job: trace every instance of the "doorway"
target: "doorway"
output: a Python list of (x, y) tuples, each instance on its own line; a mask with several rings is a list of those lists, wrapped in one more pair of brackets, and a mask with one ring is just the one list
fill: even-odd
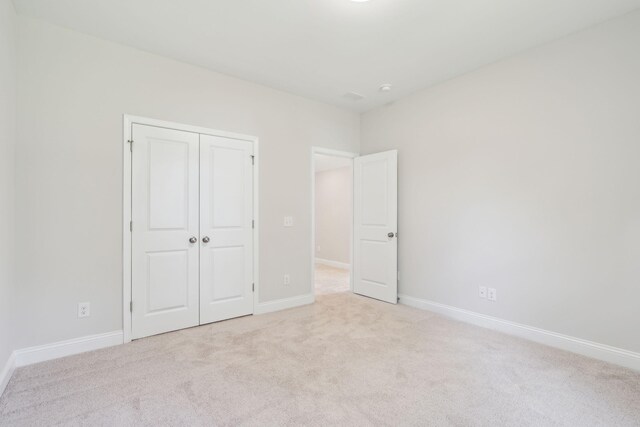
[(313, 232), (312, 261), (313, 268), (312, 281), (315, 295), (324, 295), (352, 291), (352, 260), (353, 212), (353, 160), (358, 154), (318, 148), (313, 148), (312, 153), (312, 167), (313, 221), (312, 228)]

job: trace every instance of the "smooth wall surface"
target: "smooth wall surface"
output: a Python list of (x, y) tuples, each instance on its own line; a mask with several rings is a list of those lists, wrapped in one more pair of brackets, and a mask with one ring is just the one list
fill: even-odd
[[(362, 154), (399, 148), (399, 245), (400, 293), (634, 351), (640, 351), (640, 309), (640, 163), (640, 11), (460, 77), (362, 116), (361, 147)], [(479, 285), (497, 288), (497, 303), (478, 298)]]
[(15, 226), (14, 207), (15, 147), (16, 141), (16, 89), (17, 77), (16, 73), (17, 65), (17, 19), (13, 5), (10, 0), (0, 0), (0, 373), (14, 348), (14, 325), (13, 320), (16, 283), (14, 275), (14, 230)]
[(341, 167), (315, 173), (315, 215), (316, 227), (315, 232), (316, 258), (338, 262), (347, 264), (351, 262), (351, 254), (350, 247), (351, 243), (352, 199), (352, 167)]
[[(264, 302), (310, 293), (310, 152), (313, 145), (348, 151), (359, 150), (359, 118), (357, 114), (84, 35), (35, 20), (20, 17), (20, 39), (18, 128), (20, 137), (17, 155), (17, 214), (21, 237), (18, 242), (18, 276), (21, 285), (20, 306), (24, 308), (20, 320), (26, 326), (20, 347), (122, 329), (122, 264), (122, 117), (124, 113), (258, 136), (260, 140), (260, 300)], [(91, 301), (91, 317), (77, 319), (77, 303)], [(284, 215), (294, 216), (294, 228), (283, 228)], [(291, 274), (291, 284), (284, 287), (282, 278), (285, 273)]]

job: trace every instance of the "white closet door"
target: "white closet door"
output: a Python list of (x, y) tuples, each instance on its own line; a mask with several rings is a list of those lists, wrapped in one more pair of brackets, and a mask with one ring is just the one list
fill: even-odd
[(197, 325), (199, 321), (198, 292), (198, 208), (199, 163), (198, 134), (150, 126), (134, 124), (132, 131), (134, 145), (132, 158), (132, 338), (138, 338)]
[(354, 162), (354, 292), (363, 295), (396, 304), (397, 301), (397, 150), (357, 157)]
[(250, 142), (212, 136), (202, 134), (200, 138), (200, 227), (201, 233), (200, 274), (200, 323), (203, 324), (245, 315), (253, 314), (253, 234), (252, 221), (253, 185), (252, 146)]

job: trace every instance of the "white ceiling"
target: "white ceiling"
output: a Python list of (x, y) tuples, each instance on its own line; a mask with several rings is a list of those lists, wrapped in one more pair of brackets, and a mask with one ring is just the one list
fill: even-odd
[[(363, 3), (340, 0), (13, 0), (18, 12), (86, 33), (324, 102), (363, 112), (392, 101), (410, 93), (472, 70), (484, 65), (640, 7), (640, 0), (373, 0)], [(365, 96), (357, 101), (342, 97), (350, 91)], [(379, 85), (391, 83), (394, 89), (386, 93), (378, 92)]]
[(321, 172), (329, 170), (336, 169), (344, 167), (351, 166), (353, 160), (349, 158), (328, 155), (318, 154), (314, 155), (315, 168), (315, 172)]

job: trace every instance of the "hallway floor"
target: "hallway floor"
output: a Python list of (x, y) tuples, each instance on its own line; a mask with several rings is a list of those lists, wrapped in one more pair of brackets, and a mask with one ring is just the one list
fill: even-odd
[(349, 270), (329, 266), (317, 263), (315, 266), (315, 289), (316, 295), (321, 295), (333, 293), (346, 292), (350, 290), (350, 274)]

